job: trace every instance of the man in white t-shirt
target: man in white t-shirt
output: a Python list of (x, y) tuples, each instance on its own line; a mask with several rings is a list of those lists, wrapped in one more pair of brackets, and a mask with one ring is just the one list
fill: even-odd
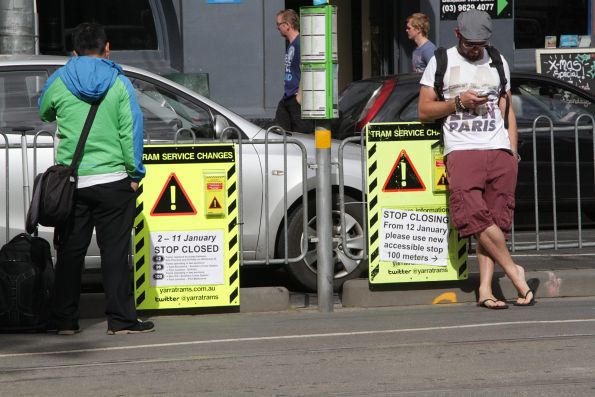
[[(507, 303), (493, 296), (492, 285), (495, 262), (499, 263), (520, 294), (514, 304), (518, 306), (529, 306), (535, 303), (535, 291), (527, 285), (524, 275), (524, 269), (513, 261), (506, 244), (506, 238), (511, 229), (515, 200), (516, 179), (518, 170), (517, 128), (515, 115), (511, 107), (508, 112), (508, 129), (503, 120), (507, 104), (506, 98), (499, 96), (500, 80), (497, 69), (493, 65), (486, 50), (492, 31), (491, 17), (483, 11), (472, 10), (459, 14), (455, 33), (459, 44), (447, 50), (448, 64), (443, 81), (443, 102), (433, 88), (437, 64), (435, 57), (431, 59), (420, 82), (419, 116), (424, 121), (444, 119), (443, 127), (447, 172), (449, 184), (449, 209), (452, 221), (462, 237), (474, 235), (477, 240), (477, 252), (480, 274), (479, 298), (478, 305), (491, 309), (503, 309), (508, 307)], [(502, 57), (506, 80), (510, 82), (510, 72), (506, 60)], [(506, 95), (511, 99), (510, 84), (506, 84)]]

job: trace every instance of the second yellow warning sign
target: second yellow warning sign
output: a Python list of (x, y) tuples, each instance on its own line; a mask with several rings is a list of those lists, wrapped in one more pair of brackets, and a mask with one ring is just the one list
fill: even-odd
[(225, 212), (225, 176), (224, 172), (212, 171), (204, 171), (205, 191), (205, 203), (207, 204), (205, 207), (205, 215), (208, 217), (214, 217), (223, 216)]
[(440, 281), (464, 279), (468, 275), (467, 264), (466, 239), (461, 239), (451, 224), (448, 214), (447, 197), (448, 184), (441, 142), (440, 125), (415, 123), (369, 123), (367, 127), (366, 147), (368, 172), (369, 246), (369, 279), (371, 285), (410, 282)]

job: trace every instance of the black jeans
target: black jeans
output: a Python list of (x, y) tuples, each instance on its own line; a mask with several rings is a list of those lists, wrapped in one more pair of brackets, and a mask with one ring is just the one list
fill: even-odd
[(312, 120), (305, 120), (301, 118), (301, 105), (296, 101), (296, 96), (286, 97), (282, 98), (279, 103), (276, 111), (275, 120), (275, 124), (280, 126), (287, 131), (306, 133), (314, 133), (314, 124)]
[(136, 323), (137, 318), (130, 278), (131, 274), (128, 261), (131, 239), (131, 231), (134, 219), (136, 193), (132, 190), (129, 177), (118, 181), (77, 189), (75, 196), (75, 204), (74, 213), (69, 224), (62, 229), (54, 232), (60, 234), (61, 245), (57, 249), (56, 271), (52, 307), (52, 321), (59, 327), (67, 329), (78, 328), (81, 279), (85, 256), (95, 227), (97, 242), (100, 250), (102, 275), (106, 301), (105, 311), (109, 329), (115, 330), (124, 328)]

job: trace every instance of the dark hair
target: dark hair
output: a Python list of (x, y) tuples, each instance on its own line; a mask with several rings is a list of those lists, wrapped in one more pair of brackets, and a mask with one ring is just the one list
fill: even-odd
[(107, 39), (105, 32), (102, 26), (96, 23), (89, 23), (85, 22), (78, 25), (74, 30), (72, 34), (73, 48), (76, 51), (78, 55), (103, 55), (107, 41)]

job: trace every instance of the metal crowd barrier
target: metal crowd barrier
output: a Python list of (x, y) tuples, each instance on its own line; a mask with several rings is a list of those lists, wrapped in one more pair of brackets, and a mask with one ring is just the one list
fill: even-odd
[[(363, 133), (358, 137), (351, 137), (342, 141), (339, 147), (338, 156), (339, 182), (340, 225), (341, 235), (341, 243), (344, 248), (344, 254), (349, 258), (353, 260), (367, 260), (367, 250), (368, 246), (367, 241), (367, 224), (368, 226), (367, 213), (366, 186), (367, 174), (365, 144), (365, 138)], [(344, 149), (347, 144), (356, 142), (360, 144), (360, 153), (362, 182), (361, 189), (361, 202), (356, 204), (361, 204), (362, 218), (364, 222), (363, 229), (364, 246), (361, 256), (353, 256), (347, 246), (346, 226), (345, 217), (345, 207), (344, 182)]]
[[(250, 141), (250, 145), (264, 145), (265, 154), (264, 163), (264, 184), (265, 208), (264, 237), (266, 244), (265, 255), (264, 259), (248, 260), (243, 260), (243, 264), (287, 264), (301, 261), (307, 254), (308, 243), (313, 236), (308, 236), (308, 200), (307, 177), (307, 155), (305, 146), (302, 142), (293, 138), (288, 138), (286, 133), (278, 127), (271, 127), (267, 131), (264, 139)], [(269, 224), (269, 176), (270, 172), (269, 159), (269, 145), (283, 145), (283, 176), (284, 202), (283, 209), (284, 219), (287, 220), (288, 213), (287, 190), (287, 175), (288, 171), (287, 156), (287, 145), (294, 145), (301, 153), (302, 165), (301, 169), (302, 185), (303, 224), (304, 236), (302, 240), (302, 253), (298, 256), (290, 258), (288, 254), (288, 244), (285, 244), (285, 250), (283, 258), (273, 258), (270, 253), (270, 242), (275, 240), (270, 236), (271, 232)], [(4, 148), (5, 158), (5, 165), (4, 169), (5, 177), (5, 239), (7, 243), (15, 233), (11, 233), (10, 212), (10, 185), (12, 172), (10, 163), (11, 155), (11, 149), (19, 149), (22, 145), (18, 143), (9, 143), (8, 135), (17, 134), (17, 132), (8, 132), (0, 131), (0, 150)], [(39, 160), (38, 148), (53, 148), (55, 143), (54, 137), (49, 131), (41, 130), (34, 135), (33, 142), (28, 144), (28, 148), (33, 150), (33, 175), (38, 174)], [(223, 132), (218, 142), (237, 142), (238, 146), (238, 169), (242, 169), (243, 140), (241, 134), (235, 127), (227, 127)], [(180, 128), (173, 137), (173, 143), (189, 143), (196, 144), (217, 142), (213, 140), (199, 140), (191, 129)], [(238, 172), (238, 184), (239, 206), (238, 211), (240, 235), (243, 235), (244, 218), (243, 207), (243, 187), (242, 172)], [(151, 140), (151, 136), (145, 136), (145, 145), (162, 144), (169, 142)], [(52, 143), (38, 143), (39, 138), (42, 134), (52, 137)], [(276, 132), (282, 134), (282, 139), (270, 139), (270, 132)], [(283, 237), (287, 243), (287, 222), (284, 222)], [(181, 139), (182, 132), (191, 134), (191, 139)], [(242, 239), (240, 239), (240, 251), (242, 252)], [(52, 150), (52, 162), (56, 153)], [(23, 188), (31, 190), (29, 186)]]
[[(534, 242), (518, 242), (516, 230), (513, 225), (510, 247), (513, 252), (523, 250), (532, 250), (570, 248), (595, 247), (595, 241), (585, 241), (583, 231), (582, 205), (581, 188), (580, 162), (579, 131), (591, 132), (592, 137), (592, 146), (594, 154), (594, 174), (595, 172), (595, 120), (591, 114), (581, 114), (575, 121), (574, 126), (556, 127), (548, 116), (540, 115), (535, 119), (531, 128), (519, 129), (518, 133), (531, 133), (532, 137), (533, 169), (535, 225)], [(559, 238), (558, 213), (557, 209), (556, 170), (556, 148), (554, 142), (554, 136), (555, 132), (574, 132), (575, 169), (576, 173), (577, 239), (569, 241), (561, 242)], [(537, 132), (544, 132), (549, 133), (549, 141), (552, 192), (553, 242), (541, 242), (541, 233), (539, 203), (539, 194), (538, 190), (540, 178), (537, 165)], [(548, 127), (538, 127), (538, 123), (543, 120), (547, 123)], [(591, 125), (580, 125), (581, 120), (587, 120)]]
[(9, 222), (10, 214), (10, 209), (9, 202), (10, 204), (9, 187), (10, 172), (9, 151), (9, 143), (7, 135), (3, 132), (0, 132), (0, 136), (2, 136), (4, 144), (5, 152), (5, 239), (7, 244), (10, 239), (10, 220)]
[[(308, 236), (308, 198), (307, 175), (307, 153), (304, 144), (299, 140), (292, 138), (287, 138), (286, 132), (281, 128), (277, 126), (273, 126), (268, 128), (265, 135), (265, 139), (251, 140), (249, 144), (256, 145), (264, 145), (265, 149), (265, 164), (264, 171), (265, 179), (264, 183), (265, 227), (265, 232), (264, 237), (266, 246), (264, 259), (248, 260), (243, 261), (244, 264), (285, 264), (299, 262), (307, 255), (308, 243), (313, 236)], [(270, 233), (269, 222), (270, 218), (269, 203), (269, 145), (279, 145), (283, 145), (283, 160), (284, 212), (284, 227), (283, 234), (285, 243), (284, 246), (284, 254), (283, 258), (271, 259), (270, 254)], [(287, 226), (288, 222), (287, 187), (287, 175), (288, 171), (287, 162), (287, 144), (297, 145), (301, 152), (302, 188), (302, 196), (303, 214), (302, 221), (304, 237), (301, 241), (301, 249), (302, 253), (297, 257), (289, 258), (287, 241), (288, 233)], [(269, 140), (269, 134), (274, 131), (282, 134), (283, 139)]]
[[(19, 149), (24, 152), (23, 141), (16, 143), (9, 143), (8, 135), (24, 135), (21, 131), (12, 130), (7, 132), (0, 131), (0, 135), (2, 138), (2, 142), (0, 142), (0, 149), (4, 149), (5, 160), (4, 175), (5, 179), (4, 183), (5, 195), (5, 243), (10, 241), (10, 237), (19, 233), (10, 233), (10, 185), (11, 175), (14, 177), (19, 177), (19, 174), (13, 175), (11, 171), (10, 158), (11, 149)], [(33, 179), (29, 177), (29, 184), (22, 183), (23, 193), (23, 204), (24, 214), (26, 214), (28, 207), (28, 197), (31, 197), (31, 191), (34, 177), (38, 172), (38, 156), (37, 149), (42, 148), (53, 148), (55, 143), (55, 138), (53, 134), (46, 130), (40, 130), (33, 135), (33, 143), (27, 143), (27, 149), (33, 149)], [(28, 157), (21, 154), (23, 170), (21, 168), (21, 178), (24, 169), (29, 170)], [(46, 135), (52, 138), (52, 143), (38, 143), (38, 138), (43, 135)], [(56, 155), (52, 150), (52, 164)], [(24, 217), (23, 220), (23, 228), (18, 231), (24, 231)]]
[[(581, 150), (587, 150), (591, 148), (580, 148), (579, 141), (579, 133), (591, 133), (592, 139), (592, 149), (594, 154), (593, 165), (595, 175), (595, 121), (593, 116), (589, 114), (581, 114), (575, 121), (574, 126), (557, 127), (548, 116), (540, 115), (535, 119), (531, 128), (519, 129), (518, 133), (530, 133), (532, 137), (534, 197), (535, 224), (534, 241), (518, 241), (521, 234), (527, 238), (527, 232), (518, 232), (513, 224), (509, 246), (512, 252), (527, 250), (540, 250), (549, 249), (595, 247), (595, 239), (586, 239), (584, 232), (584, 220), (582, 214), (583, 199), (581, 189), (580, 159), (579, 155)], [(556, 148), (554, 142), (554, 134), (560, 132), (574, 132), (575, 167), (576, 173), (576, 200), (577, 216), (576, 239), (561, 241), (559, 234), (556, 182)], [(539, 197), (538, 191), (541, 177), (538, 173), (537, 161), (537, 134), (543, 132), (549, 133), (549, 144), (551, 164), (552, 202), (553, 223), (551, 232), (553, 236), (552, 241), (542, 241), (541, 236), (544, 232), (540, 224)], [(367, 215), (365, 194), (366, 190), (365, 138), (362, 133), (361, 136), (345, 139), (339, 146), (339, 193), (341, 212), (341, 239), (346, 242), (345, 229), (344, 176), (343, 157), (343, 149), (347, 144), (359, 142), (361, 147), (362, 171), (362, 211), (367, 224)], [(346, 249), (345, 253), (349, 258), (357, 260), (367, 258), (367, 250), (364, 250), (362, 257), (353, 257)], [(542, 120), (548, 123), (548, 127), (537, 127)], [(582, 121), (587, 121), (587, 125), (581, 125)], [(475, 243), (470, 239), (472, 248)]]
[[(249, 141), (249, 145), (264, 145), (264, 214), (265, 220), (264, 225), (265, 257), (260, 259), (244, 259), (242, 254), (241, 265), (262, 264), (287, 264), (301, 261), (307, 254), (308, 243), (313, 236), (308, 236), (308, 198), (307, 175), (307, 153), (306, 148), (302, 142), (293, 138), (288, 138), (285, 130), (277, 126), (273, 126), (267, 129), (264, 139), (257, 139)], [(288, 202), (287, 197), (288, 191), (287, 176), (288, 172), (287, 151), (288, 145), (294, 145), (301, 151), (302, 203), (303, 209), (302, 221), (304, 237), (301, 241), (301, 254), (295, 257), (289, 257), (288, 248)], [(284, 220), (283, 224), (284, 254), (282, 258), (271, 258), (270, 249), (271, 236), (270, 223), (270, 191), (269, 176), (270, 172), (269, 161), (269, 145), (282, 145), (283, 149), (283, 216)], [(243, 159), (243, 140), (241, 132), (236, 127), (226, 127), (222, 133), (219, 142), (238, 142), (238, 189), (239, 205), (238, 212), (240, 235), (243, 236), (244, 226), (244, 214), (243, 205), (244, 201), (242, 169)], [(193, 144), (200, 143), (213, 143), (213, 141), (197, 141), (193, 131), (186, 129), (179, 129), (174, 138), (174, 142), (178, 143), (177, 136), (184, 131), (190, 131), (193, 137)], [(269, 135), (273, 132), (280, 133), (283, 139), (270, 139)], [(244, 253), (242, 242), (240, 238), (240, 252)]]
[[(519, 232), (513, 227), (510, 247), (512, 251), (591, 247), (595, 246), (595, 241), (586, 241), (583, 230), (580, 164), (580, 154), (579, 139), (579, 133), (591, 133), (593, 150), (595, 154), (595, 120), (591, 114), (583, 114), (576, 119), (574, 126), (556, 127), (548, 116), (540, 116), (535, 119), (531, 128), (519, 129), (519, 133), (531, 133), (532, 138), (535, 221), (534, 241), (519, 241)], [(308, 200), (307, 171), (308, 165), (306, 148), (301, 141), (287, 136), (286, 131), (274, 125), (266, 131), (265, 139), (248, 141), (250, 145), (264, 145), (264, 225), (265, 255), (262, 259), (242, 260), (242, 264), (287, 264), (302, 261), (306, 255), (309, 241), (315, 241), (315, 236), (308, 235)], [(347, 247), (345, 204), (360, 204), (364, 222), (364, 240), (367, 241), (366, 165), (365, 136), (347, 138), (338, 147), (338, 162), (332, 164), (338, 166), (339, 184), (340, 227), (341, 234), (338, 243), (342, 245), (344, 254), (352, 260), (367, 260), (367, 242), (360, 256), (354, 256)], [(554, 134), (560, 132), (574, 132), (577, 209), (577, 240), (560, 241), (557, 210), (556, 183), (556, 148), (554, 142)], [(288, 172), (287, 155), (288, 145), (294, 145), (301, 153), (302, 198), (303, 214), (302, 220), (304, 237), (301, 241), (301, 255), (289, 258), (288, 249), (288, 223), (287, 176)], [(271, 237), (270, 220), (269, 145), (283, 145), (283, 212), (284, 220), (282, 234), (285, 249), (281, 258), (272, 258), (270, 245), (277, 235)], [(537, 133), (549, 133), (550, 147), (552, 194), (553, 241), (542, 241), (541, 235), (543, 231), (540, 224), (539, 195), (539, 186), (540, 178), (537, 165)], [(361, 201), (354, 203), (345, 203), (344, 150), (349, 143), (360, 143), (361, 152)], [(240, 236), (244, 231), (244, 222), (242, 166), (243, 141), (241, 133), (234, 127), (226, 127), (218, 142), (238, 142), (238, 170), (239, 218)], [(3, 142), (0, 142), (0, 149), (4, 148), (5, 158), (5, 180), (6, 242), (10, 237), (10, 149), (22, 147), (18, 143), (10, 144), (7, 133), (0, 131)], [(42, 130), (34, 135), (33, 143), (27, 146), (33, 149), (33, 175), (38, 173), (38, 156), (37, 149), (53, 147), (53, 143), (38, 144), (38, 138), (42, 135), (54, 136), (48, 131)], [(173, 142), (177, 144), (182, 133), (190, 133), (192, 144), (217, 142), (212, 140), (198, 140), (192, 130), (181, 128), (174, 135)], [(281, 134), (281, 139), (270, 139), (271, 132)], [(149, 137), (145, 137), (147, 146), (155, 143)], [(546, 122), (546, 127), (538, 126), (541, 122)], [(523, 232), (525, 238), (528, 232)]]

